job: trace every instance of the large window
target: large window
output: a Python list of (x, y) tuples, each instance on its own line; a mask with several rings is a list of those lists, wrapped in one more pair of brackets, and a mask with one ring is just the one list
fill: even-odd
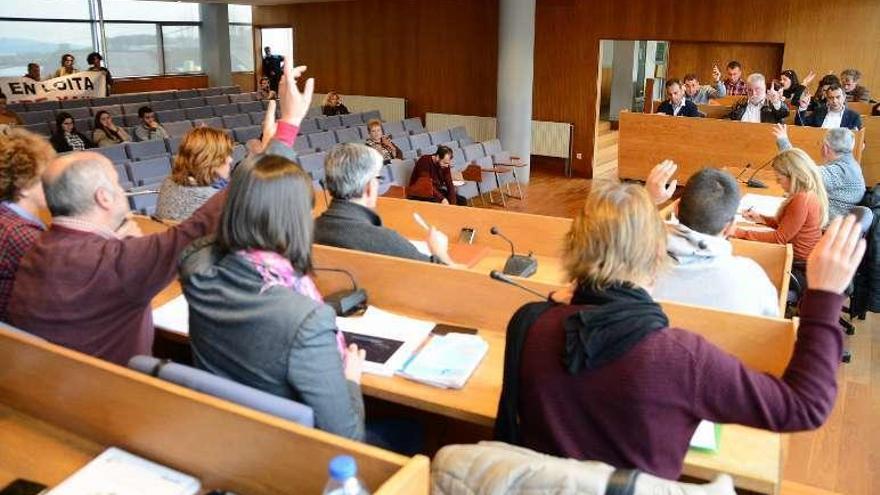
[(252, 22), (252, 8), (248, 5), (228, 5), (230, 45), (231, 69), (234, 72), (247, 72), (254, 71), (253, 35)]
[[(200, 41), (200, 9), (198, 3), (133, 0), (0, 0), (0, 76), (19, 76), (25, 74), (27, 63), (34, 62), (41, 64), (43, 78), (49, 78), (59, 66), (62, 54), (69, 53), (75, 55), (77, 68), (86, 69), (86, 55), (94, 50), (104, 54), (105, 64), (116, 77), (193, 73), (202, 72)], [(238, 40), (233, 47), (233, 60), (240, 60), (237, 70), (253, 70), (252, 54), (249, 58), (240, 53), (243, 40)], [(247, 16), (247, 29), (250, 22), (248, 10), (236, 9), (236, 20), (244, 22), (243, 16)]]

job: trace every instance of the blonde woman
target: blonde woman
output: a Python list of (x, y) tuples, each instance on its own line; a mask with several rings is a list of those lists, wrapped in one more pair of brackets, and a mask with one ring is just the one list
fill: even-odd
[(76, 73), (78, 70), (75, 66), (75, 57), (71, 54), (67, 53), (61, 56), (61, 65), (55, 72), (52, 77), (54, 78), (59, 77)]
[(227, 186), (230, 174), (234, 142), (222, 129), (203, 127), (194, 129), (186, 134), (181, 142), (171, 175), (164, 180), (160, 188), (156, 215), (161, 218), (179, 221), (185, 220), (212, 196)]
[(828, 198), (820, 172), (814, 161), (801, 149), (794, 148), (779, 153), (774, 159), (772, 166), (778, 182), (788, 195), (775, 217), (767, 217), (752, 211), (746, 211), (743, 216), (748, 220), (764, 224), (772, 228), (772, 231), (757, 231), (738, 229), (735, 236), (744, 239), (780, 244), (792, 243), (795, 262), (804, 262), (820, 238), (823, 227), (828, 223)]
[(374, 149), (382, 155), (383, 161), (389, 161), (393, 159), (400, 159), (403, 157), (402, 152), (392, 141), (390, 136), (383, 134), (381, 121), (377, 119), (372, 119), (367, 124), (369, 136), (366, 140), (365, 144)]
[(582, 460), (589, 459), (640, 470), (669, 479), (679, 478), (692, 434), (701, 420), (738, 424), (775, 431), (794, 431), (819, 428), (832, 411), (836, 395), (836, 374), (842, 350), (842, 333), (837, 325), (845, 290), (866, 248), (854, 218), (836, 219), (811, 254), (807, 267), (809, 286), (801, 301), (798, 345), (781, 379), (752, 369), (695, 333), (671, 326), (662, 308), (651, 298), (652, 284), (665, 261), (665, 229), (645, 188), (630, 184), (595, 184), (583, 208), (575, 220), (564, 246), (564, 264), (575, 285), (572, 294), (555, 303), (530, 303), (520, 309), (508, 324), (503, 386), (495, 428), (495, 439), (516, 443), (543, 453)]
[(342, 102), (341, 96), (335, 91), (330, 91), (325, 96), (322, 106), (322, 111), (323, 115), (327, 116), (342, 115), (350, 113), (346, 106)]

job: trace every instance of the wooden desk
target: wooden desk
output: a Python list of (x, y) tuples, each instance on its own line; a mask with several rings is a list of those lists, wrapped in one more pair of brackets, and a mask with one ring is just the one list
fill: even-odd
[(862, 116), (864, 128), (864, 148), (861, 163), (866, 185), (871, 187), (880, 182), (880, 116)]
[(706, 118), (721, 119), (727, 118), (731, 111), (732, 111), (732, 107), (717, 104), (713, 104), (704, 104), (698, 105), (698, 109), (705, 114)]
[(199, 478), (204, 489), (220, 488), (240, 493), (259, 494), (288, 493), (293, 487), (307, 493), (319, 493), (327, 479), (326, 466), (332, 457), (344, 452), (356, 457), (359, 474), (374, 494), (429, 494), (429, 460), (422, 455), (409, 458), (299, 425), (156, 379), (28, 336), (12, 333), (0, 326), (0, 453), (0, 486), (21, 477), (52, 485), (63, 480), (108, 446), (116, 446)]
[[(716, 119), (675, 119), (662, 116), (627, 112), (621, 112), (618, 152), (618, 164), (619, 178), (645, 180), (653, 167), (667, 158), (679, 164), (677, 175), (680, 184), (684, 184), (691, 175), (705, 167), (742, 167), (750, 163), (753, 168), (761, 166), (777, 154), (777, 147), (771, 124), (755, 124)], [(821, 148), (827, 129), (794, 126), (789, 128), (789, 135), (794, 146), (804, 149), (818, 163), (822, 163)], [(864, 130), (856, 134), (856, 158), (860, 159)]]

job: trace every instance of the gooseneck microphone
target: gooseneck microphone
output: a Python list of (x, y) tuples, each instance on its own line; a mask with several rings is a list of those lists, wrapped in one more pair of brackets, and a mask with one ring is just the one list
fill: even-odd
[(749, 177), (746, 183), (747, 186), (753, 188), (766, 188), (769, 187), (761, 181), (754, 178), (758, 173), (772, 163), (775, 157), (775, 155), (755, 170)]
[(740, 179), (751, 167), (752, 165), (749, 161), (746, 165), (735, 178), (736, 182), (741, 182)]
[(535, 274), (537, 270), (537, 260), (530, 254), (526, 256), (515, 254), (514, 243), (499, 231), (498, 227), (492, 226), (490, 230), (491, 235), (496, 235), (504, 239), (510, 246), (511, 254), (505, 264), (503, 271), (505, 275), (517, 276), (526, 278)]
[(536, 296), (542, 300), (550, 300), (550, 294), (544, 295), (539, 292), (521, 284), (511, 279), (497, 270), (492, 270), (490, 273), (490, 278), (497, 281), (514, 286), (531, 294)]
[(351, 283), (352, 289), (339, 291), (324, 297), (324, 302), (333, 308), (338, 316), (349, 316), (367, 308), (367, 292), (363, 289), (359, 288), (354, 276), (348, 271), (344, 269), (332, 268), (322, 268), (314, 267), (313, 271), (324, 271), (345, 274)]

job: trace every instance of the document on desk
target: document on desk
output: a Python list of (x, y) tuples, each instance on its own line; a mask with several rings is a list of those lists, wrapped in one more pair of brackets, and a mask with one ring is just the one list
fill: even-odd
[(389, 312), (370, 305), (361, 317), (337, 317), (336, 322), (339, 329), (345, 336), (347, 343), (354, 343), (366, 350), (367, 354), (364, 371), (373, 374), (384, 376), (391, 376), (400, 369), (428, 337), (436, 323), (412, 318)]
[(691, 440), (689, 445), (691, 449), (709, 452), (717, 452), (719, 448), (721, 425), (708, 421), (702, 420), (699, 424)]
[(775, 216), (785, 198), (779, 196), (761, 195), (748, 193), (742, 197), (737, 211), (736, 222), (738, 223), (749, 222), (742, 217), (742, 213), (750, 209), (755, 212), (765, 216)]
[(49, 492), (50, 495), (86, 495), (103, 494), (126, 495), (190, 495), (198, 493), (201, 487), (200, 481), (193, 477), (134, 455), (112, 446)]
[(153, 310), (153, 322), (155, 327), (164, 329), (164, 330), (184, 335), (188, 335), (188, 318), (189, 314), (188, 305), (184, 295), (179, 295), (161, 306)]
[(476, 369), (488, 352), (489, 346), (485, 340), (477, 335), (473, 335), (458, 333), (450, 333), (442, 336), (435, 335), (421, 351), (410, 359), (399, 374), (412, 380), (442, 388), (461, 389)]
[(410, 240), (409, 242), (421, 253), (427, 256), (431, 256), (431, 252), (426, 241)]

